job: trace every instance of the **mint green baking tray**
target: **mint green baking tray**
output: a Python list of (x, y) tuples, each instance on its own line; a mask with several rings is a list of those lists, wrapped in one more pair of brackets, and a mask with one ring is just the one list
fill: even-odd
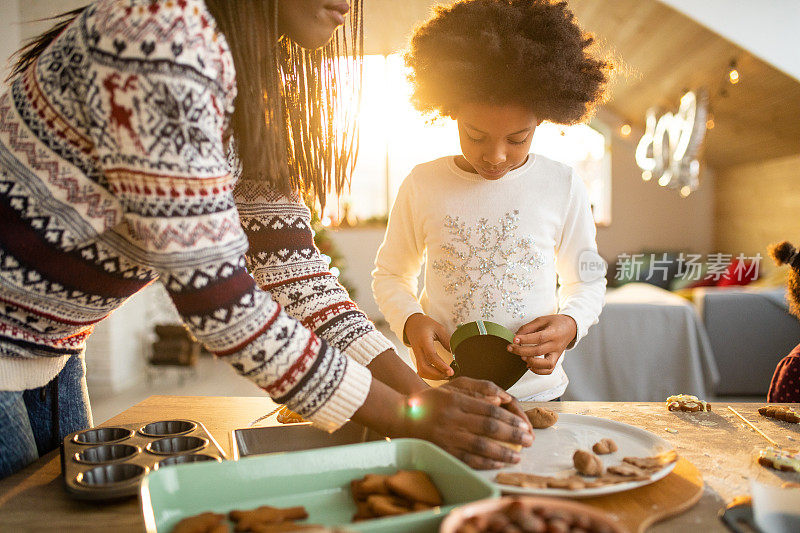
[[(231, 461), (182, 464), (153, 471), (143, 479), (140, 496), (147, 533), (168, 533), (181, 518), (207, 511), (225, 513), (234, 509), (250, 509), (263, 505), (284, 507), (304, 505), (310, 516), (305, 522), (346, 528), (351, 531), (388, 533), (435, 532), (444, 516), (457, 506), (481, 499), (499, 496), (499, 490), (464, 464), (431, 443), (416, 439), (395, 439), (295, 452), (277, 453)], [(426, 471), (443, 495), (444, 505), (437, 509), (400, 516), (350, 523), (356, 508), (350, 495), (350, 481), (370, 473), (389, 474), (399, 469), (416, 469)]]

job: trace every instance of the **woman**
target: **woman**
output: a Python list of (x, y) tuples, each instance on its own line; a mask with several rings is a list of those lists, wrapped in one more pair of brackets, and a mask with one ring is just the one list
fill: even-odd
[[(299, 197), (322, 199), (332, 183), (340, 190), (351, 161), (352, 137), (333, 98), (344, 87), (336, 78), (345, 42), (338, 38), (320, 50), (343, 20), (350, 5), (342, 0), (162, 0), (98, 0), (67, 18), (23, 51), (6, 92), (0, 98), (0, 358), (0, 478), (56, 447), (65, 434), (91, 425), (82, 356), (91, 328), (138, 290), (157, 279), (164, 284), (190, 332), (209, 349), (263, 388), (270, 396), (326, 430), (336, 430), (348, 417), (389, 436), (418, 436), (433, 441), (473, 466), (486, 468), (520, 460), (518, 455), (482, 436), (524, 445), (533, 441), (517, 403), (490, 383), (460, 380), (441, 390), (428, 389), (400, 359), (327, 271), (313, 245), (308, 210)], [(359, 43), (360, 8), (354, 5), (349, 43)]]

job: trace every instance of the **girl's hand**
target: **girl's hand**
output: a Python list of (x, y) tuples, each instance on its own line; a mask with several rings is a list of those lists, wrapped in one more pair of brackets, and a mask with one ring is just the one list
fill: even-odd
[(439, 342), (446, 350), (450, 351), (449, 338), (444, 327), (433, 319), (421, 313), (415, 313), (408, 318), (404, 327), (404, 334), (410, 345), (416, 358), (417, 372), (421, 378), (436, 380), (446, 379), (454, 374), (454, 370), (437, 355), (435, 342)]
[[(479, 398), (497, 396), (496, 391), (488, 391), (492, 383), (475, 380), (469, 380), (473, 383), (461, 383), (464, 389), (446, 386), (430, 389), (408, 398), (403, 434), (428, 440), (438, 445), (473, 468), (480, 469), (496, 469), (521, 460), (520, 454), (509, 449), (490, 439), (526, 446), (532, 445), (533, 437), (526, 421), (508, 410)], [(464, 394), (459, 390), (470, 390), (470, 395)]]
[(561, 355), (577, 336), (577, 324), (571, 316), (559, 314), (540, 317), (524, 325), (516, 332), (513, 343), (508, 347), (508, 351), (519, 355), (526, 363), (529, 369), (536, 374), (547, 375), (552, 373)]

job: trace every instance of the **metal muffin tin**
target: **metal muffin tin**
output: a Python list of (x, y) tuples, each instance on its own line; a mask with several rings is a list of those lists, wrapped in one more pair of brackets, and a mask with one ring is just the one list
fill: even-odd
[(111, 427), (100, 427), (72, 433), (64, 438), (61, 448), (61, 468), (66, 489), (73, 498), (86, 500), (113, 500), (137, 495), (141, 481), (149, 471), (177, 464), (207, 461), (220, 461), (227, 458), (220, 446), (201, 423), (191, 420), (166, 420), (137, 424), (124, 424)]

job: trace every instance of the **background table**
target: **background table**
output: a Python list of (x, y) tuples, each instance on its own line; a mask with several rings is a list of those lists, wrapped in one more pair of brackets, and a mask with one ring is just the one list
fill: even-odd
[[(562, 412), (592, 415), (623, 422), (649, 430), (673, 443), (678, 453), (698, 467), (706, 483), (705, 493), (698, 504), (685, 513), (655, 525), (650, 532), (701, 531), (706, 533), (727, 531), (717, 518), (717, 511), (734, 497), (748, 492), (747, 476), (752, 448), (766, 442), (721, 405), (715, 405), (711, 414), (669, 413), (661, 403), (563, 402), (547, 404), (549, 408)], [(142, 532), (144, 527), (139, 502), (135, 499), (109, 504), (95, 504), (70, 499), (63, 488), (58, 453), (54, 451), (13, 476), (0, 481), (0, 531), (89, 531)], [(264, 398), (152, 396), (103, 424), (110, 425), (176, 418), (187, 418), (201, 421), (229, 454), (231, 450), (230, 434), (233, 429), (245, 427), (254, 419), (274, 408), (275, 404)], [(757, 412), (758, 404), (730, 404), (783, 446), (800, 446), (800, 427), (763, 418)], [(526, 409), (538, 404), (524, 404)]]

